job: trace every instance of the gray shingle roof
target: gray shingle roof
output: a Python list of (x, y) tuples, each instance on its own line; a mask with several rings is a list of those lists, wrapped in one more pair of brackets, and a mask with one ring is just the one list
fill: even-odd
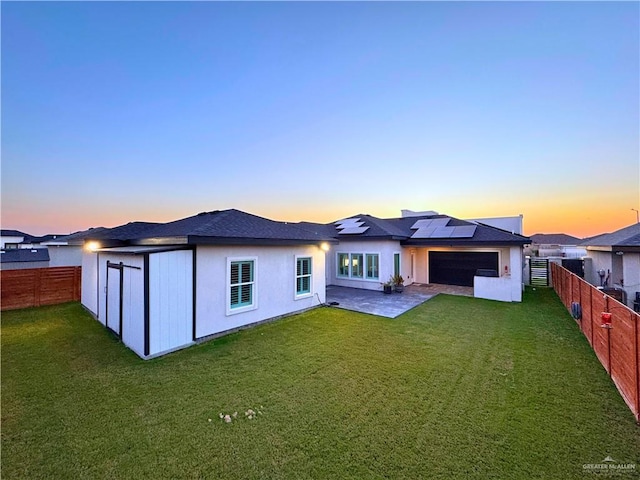
[(587, 246), (633, 247), (640, 247), (640, 223), (634, 224), (611, 233), (604, 234), (589, 238), (584, 240), (580, 245)]
[[(315, 243), (357, 240), (390, 239), (397, 240), (406, 245), (520, 245), (531, 243), (529, 238), (490, 226), (458, 219), (444, 215), (431, 215), (401, 218), (383, 219), (366, 214), (355, 215), (347, 218), (359, 218), (367, 228), (356, 234), (341, 233), (335, 222), (324, 224), (305, 222), (294, 223), (275, 221), (234, 209), (205, 212), (186, 218), (162, 224), (143, 222), (134, 222), (111, 229), (105, 229), (86, 236), (87, 240), (97, 240), (110, 246), (123, 245), (185, 244), (260, 244), (264, 245), (287, 244), (311, 244)], [(468, 226), (473, 235), (463, 238), (411, 238), (416, 231), (413, 227), (416, 222), (425, 219), (447, 219), (447, 226)]]
[(5, 250), (0, 253), (0, 260), (2, 263), (17, 262), (45, 262), (50, 260), (49, 253), (47, 248), (39, 248), (35, 249), (27, 248), (22, 249), (15, 249)]
[[(384, 238), (400, 240), (402, 245), (445, 245), (449, 246), (456, 245), (460, 246), (483, 245), (522, 245), (530, 243), (530, 239), (524, 236), (505, 231), (498, 228), (476, 222), (471, 222), (441, 214), (383, 219), (364, 214), (346, 218), (360, 218), (364, 225), (370, 227), (362, 234), (340, 235), (336, 229), (336, 237), (341, 241), (346, 240)], [(435, 219), (447, 219), (447, 227), (462, 226), (476, 226), (472, 237), (452, 238), (411, 238), (417, 230), (412, 227), (420, 220), (432, 220)]]
[(313, 243), (334, 240), (324, 233), (324, 229), (313, 229), (310, 224), (303, 225), (296, 223), (280, 222), (271, 220), (234, 209), (217, 211), (205, 212), (186, 218), (162, 224), (146, 224), (142, 222), (136, 222), (102, 232), (91, 239), (127, 240), (134, 244), (175, 243), (202, 244), (246, 244), (290, 244)]
[(82, 245), (85, 239), (94, 237), (107, 229), (103, 227), (97, 227), (86, 230), (77, 232), (67, 235), (58, 237), (53, 240), (42, 243), (48, 245), (56, 245), (60, 244), (67, 245)]
[(136, 221), (112, 228), (96, 229), (98, 231), (91, 231), (83, 238), (87, 240), (107, 240), (126, 241), (138, 238), (143, 238), (147, 232), (154, 227), (161, 224), (152, 222), (142, 222)]
[(544, 245), (577, 245), (581, 243), (582, 239), (570, 235), (559, 233), (554, 234), (535, 234), (530, 237), (533, 244)]
[(4, 229), (0, 230), (0, 236), (15, 236), (30, 237), (30, 235), (20, 231), (8, 229)]

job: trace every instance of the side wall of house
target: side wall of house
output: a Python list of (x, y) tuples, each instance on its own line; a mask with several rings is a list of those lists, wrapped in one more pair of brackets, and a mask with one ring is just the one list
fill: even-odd
[[(608, 271), (612, 269), (612, 251), (601, 251), (588, 249), (587, 253), (588, 257), (592, 259), (589, 270), (585, 269), (585, 280), (591, 284), (597, 286), (601, 286), (601, 280), (598, 271), (602, 269), (605, 273), (605, 278)], [(609, 284), (612, 284), (610, 279)]]
[(634, 303), (636, 296), (636, 292), (640, 292), (640, 253), (625, 253), (623, 257), (623, 268), (624, 288), (627, 294), (627, 306), (633, 308)]
[[(313, 307), (325, 302), (325, 254), (318, 246), (292, 246), (280, 247), (252, 246), (197, 246), (196, 255), (196, 337), (199, 338), (230, 330), (261, 321)], [(230, 308), (230, 262), (253, 261), (253, 289), (251, 293), (252, 305), (239, 308)], [(298, 257), (312, 258), (310, 293), (296, 296), (296, 266)]]

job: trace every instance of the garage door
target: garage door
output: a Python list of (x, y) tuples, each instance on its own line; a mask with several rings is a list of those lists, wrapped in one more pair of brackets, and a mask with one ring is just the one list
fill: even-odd
[(473, 286), (473, 277), (478, 269), (488, 269), (498, 271), (498, 252), (432, 252), (429, 252), (429, 283), (435, 283), (465, 286)]

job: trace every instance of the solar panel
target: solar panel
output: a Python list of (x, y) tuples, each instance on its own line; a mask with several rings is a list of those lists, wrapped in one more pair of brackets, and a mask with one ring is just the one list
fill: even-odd
[(452, 227), (453, 231), (449, 238), (469, 238), (473, 237), (476, 229), (476, 225), (469, 225), (467, 226), (460, 226)]
[(422, 219), (415, 222), (411, 229), (433, 227), (443, 227), (447, 225), (450, 219), (451, 218), (437, 218), (435, 219)]
[(347, 227), (340, 230), (339, 234), (359, 234), (363, 233), (369, 229), (369, 227), (368, 226), (362, 227), (358, 226), (360, 227)]
[(430, 238), (449, 238), (453, 232), (453, 227), (437, 227), (431, 235)]
[(336, 222), (337, 228), (345, 227), (360, 226), (364, 224), (364, 222), (360, 222), (360, 218), (349, 218), (351, 219), (346, 219), (340, 220)]
[(418, 228), (411, 238), (417, 239), (438, 238), (472, 238), (476, 229), (476, 225), (456, 226), (434, 226), (432, 225), (425, 228)]
[(349, 218), (351, 219), (346, 219), (335, 222), (339, 234), (344, 234), (351, 235), (363, 233), (370, 228), (364, 225), (366, 224), (358, 218)]

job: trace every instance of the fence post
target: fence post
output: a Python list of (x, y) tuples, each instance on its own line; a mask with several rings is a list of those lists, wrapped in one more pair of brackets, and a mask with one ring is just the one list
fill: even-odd
[(636, 390), (635, 394), (636, 394), (635, 404), (636, 406), (636, 420), (640, 425), (640, 355), (638, 341), (638, 316), (634, 315), (630, 317), (634, 319), (634, 348), (635, 358)]
[(35, 271), (34, 281), (33, 300), (33, 304), (36, 308), (40, 306), (41, 297), (40, 299), (41, 281), (41, 269), (39, 269)]
[[(611, 334), (610, 332), (611, 328), (611, 324), (607, 329), (607, 366), (608, 364), (607, 370), (610, 376), (612, 376), (611, 363)], [(610, 312), (609, 301), (609, 296), (605, 295), (605, 312)]]
[(590, 296), (589, 294), (590, 300), (590, 319), (589, 319), (591, 323), (590, 342), (591, 347), (594, 348), (594, 318), (593, 297), (593, 291), (594, 290), (590, 289)]

